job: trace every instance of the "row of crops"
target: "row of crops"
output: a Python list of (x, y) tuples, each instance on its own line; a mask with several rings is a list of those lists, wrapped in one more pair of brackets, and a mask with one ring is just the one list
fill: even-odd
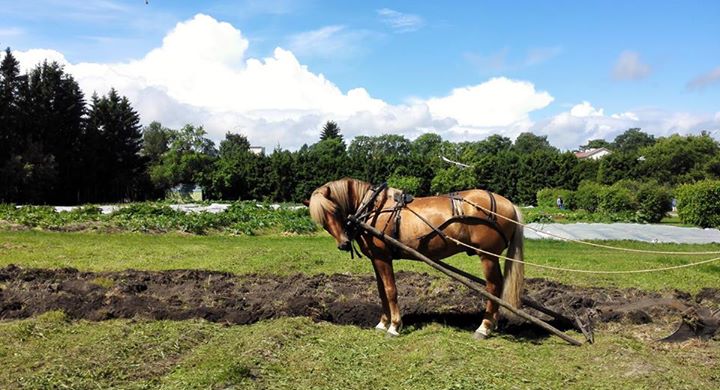
[(240, 201), (229, 204), (223, 211), (214, 213), (208, 212), (186, 212), (161, 203), (136, 203), (123, 206), (110, 213), (104, 214), (100, 207), (92, 205), (81, 206), (70, 211), (58, 211), (52, 206), (25, 206), (19, 207), (9, 204), (0, 204), (0, 220), (8, 224), (51, 230), (108, 230), (115, 229), (142, 232), (162, 232), (177, 231), (198, 234), (204, 234), (215, 231), (222, 231), (230, 233), (251, 235), (265, 233), (297, 233), (301, 234), (315, 232), (318, 228), (311, 220), (306, 208), (289, 205), (273, 205), (248, 201)]

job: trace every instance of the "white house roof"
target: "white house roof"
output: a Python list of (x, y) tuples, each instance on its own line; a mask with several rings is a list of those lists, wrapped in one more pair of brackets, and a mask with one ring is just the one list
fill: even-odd
[(612, 152), (606, 148), (602, 147), (604, 148), (595, 148), (589, 149), (582, 151), (576, 152), (574, 153), (577, 158), (580, 159), (590, 158), (597, 155), (602, 155), (609, 154)]

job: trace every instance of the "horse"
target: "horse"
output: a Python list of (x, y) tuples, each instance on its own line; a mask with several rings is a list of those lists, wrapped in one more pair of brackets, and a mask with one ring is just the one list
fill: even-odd
[[(348, 224), (348, 218), (357, 213), (359, 208), (368, 210), (361, 218), (368, 224), (432, 259), (438, 260), (463, 252), (480, 257), (488, 292), (507, 301), (515, 308), (519, 308), (524, 284), (522, 215), (518, 207), (502, 196), (485, 190), (473, 189), (449, 194), (411, 199), (400, 190), (386, 187), (380, 188), (356, 179), (345, 178), (327, 183), (314, 190), (307, 202), (312, 219), (326, 230), (336, 241), (338, 250), (354, 252), (353, 240), (372, 263), (383, 311), (376, 329), (397, 337), (402, 324), (397, 299), (397, 291), (392, 260), (401, 259), (417, 260), (410, 254)], [(500, 318), (497, 304), (487, 300), (486, 308), (480, 325), (473, 336), (479, 339), (488, 338)], [(507, 248), (507, 258), (520, 261), (505, 261), (503, 278), (498, 257)], [(493, 254), (481, 253), (447, 238), (452, 238), (470, 246)]]

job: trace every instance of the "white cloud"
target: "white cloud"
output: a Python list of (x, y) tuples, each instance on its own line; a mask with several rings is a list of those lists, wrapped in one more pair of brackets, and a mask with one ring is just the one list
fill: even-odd
[[(425, 131), (434, 131), (446, 138), (455, 140), (502, 131), (511, 137), (531, 126), (529, 112), (546, 106), (553, 100), (548, 92), (536, 91), (532, 83), (504, 78), (495, 78), (480, 84), (455, 89), (447, 96), (419, 99), (400, 105), (392, 105), (373, 97), (363, 88), (354, 88), (344, 92), (321, 74), (313, 73), (288, 50), (277, 47), (269, 58), (247, 58), (248, 40), (237, 28), (204, 15), (198, 15), (190, 20), (180, 23), (166, 35), (161, 46), (151, 51), (140, 59), (124, 63), (109, 64), (95, 63), (69, 63), (61, 53), (51, 50), (38, 49), (15, 53), (26, 71), (46, 58), (62, 63), (79, 83), (87, 95), (97, 92), (104, 95), (112, 86), (130, 99), (145, 123), (157, 120), (170, 127), (179, 127), (186, 123), (203, 124), (215, 141), (222, 139), (227, 131), (244, 132), (252, 143), (272, 148), (278, 144), (285, 148), (295, 148), (305, 143), (314, 143), (324, 121), (332, 119), (339, 123), (347, 140), (361, 134), (374, 135), (391, 132), (413, 137)], [(344, 30), (332, 27), (325, 35), (331, 35)]]
[(532, 83), (512, 80), (504, 77), (497, 77), (478, 85), (453, 89), (449, 96), (427, 100), (430, 111), (436, 117), (448, 117), (457, 120), (460, 126), (480, 128), (499, 127), (509, 126), (517, 122), (528, 120), (528, 113), (545, 107), (553, 101), (552, 95), (544, 91), (538, 92)]
[(572, 107), (569, 113), (571, 116), (578, 117), (604, 116), (603, 109), (595, 109), (588, 101), (583, 101), (583, 102)]
[(587, 102), (579, 103), (566, 112), (537, 122), (530, 117), (533, 112), (549, 106), (554, 101), (549, 92), (537, 90), (531, 82), (500, 77), (477, 84), (453, 89), (445, 96), (409, 100), (404, 104), (394, 105), (373, 97), (362, 87), (343, 91), (321, 74), (314, 73), (298, 61), (293, 52), (278, 47), (268, 58), (251, 58), (247, 56), (248, 40), (236, 27), (204, 15), (177, 24), (165, 37), (161, 46), (134, 61), (113, 64), (95, 63), (71, 63), (58, 51), (38, 49), (15, 53), (24, 72), (46, 59), (58, 61), (73, 75), (88, 96), (95, 91), (104, 95), (112, 86), (131, 100), (145, 124), (157, 120), (170, 127), (178, 128), (187, 123), (203, 125), (215, 141), (221, 140), (227, 131), (242, 132), (254, 144), (272, 148), (279, 144), (284, 148), (294, 149), (305, 143), (315, 143), (325, 120), (337, 120), (347, 140), (359, 135), (400, 134), (413, 138), (427, 131), (436, 132), (446, 139), (456, 141), (478, 140), (495, 132), (513, 138), (523, 131), (532, 131), (540, 135), (547, 135), (554, 145), (568, 149), (575, 148), (593, 138), (609, 139), (631, 127), (640, 127), (656, 135), (720, 129), (720, 113), (704, 114), (678, 113), (645, 109), (609, 114)]
[(613, 71), (613, 78), (617, 80), (638, 80), (647, 77), (651, 72), (651, 67), (641, 61), (638, 53), (633, 51), (623, 51), (615, 64)]
[(712, 70), (698, 76), (692, 80), (687, 84), (688, 89), (695, 90), (702, 89), (710, 85), (715, 84), (720, 84), (720, 65)]
[(682, 112), (671, 112), (653, 109), (642, 109), (609, 115), (604, 115), (604, 110), (593, 107), (589, 102), (583, 102), (574, 106), (568, 111), (537, 123), (531, 129), (534, 133), (548, 135), (549, 140), (553, 145), (566, 149), (574, 149), (592, 139), (600, 138), (611, 141), (619, 134), (630, 128), (640, 128), (644, 131), (657, 136), (665, 136), (675, 133), (683, 134), (696, 133), (702, 130), (713, 130), (720, 129), (720, 114), (698, 114)]
[(383, 8), (376, 11), (383, 22), (390, 27), (396, 32), (400, 33), (416, 31), (424, 25), (424, 19), (418, 15), (405, 13), (387, 8)]
[(33, 49), (23, 52), (13, 51), (13, 54), (20, 63), (20, 69), (22, 73), (26, 73), (31, 69), (44, 61), (52, 62), (54, 61), (61, 65), (67, 66), (69, 63), (65, 58), (63, 54), (54, 50), (44, 49)]

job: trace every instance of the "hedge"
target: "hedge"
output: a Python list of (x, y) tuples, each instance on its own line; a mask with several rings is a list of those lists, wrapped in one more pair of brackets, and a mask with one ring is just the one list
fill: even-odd
[[(622, 180), (610, 186), (588, 181), (582, 182), (576, 191), (572, 191), (558, 188), (546, 188), (538, 191), (537, 196), (539, 207), (556, 208), (556, 200), (558, 196), (563, 198), (566, 208), (573, 210), (585, 210), (586, 212), (604, 215), (596, 217), (604, 221), (618, 219), (627, 221), (646, 222), (655, 223), (660, 221), (670, 209), (671, 193), (669, 189), (659, 185), (653, 181), (644, 183), (630, 180)], [(566, 215), (566, 220), (571, 220), (573, 215)]]
[(720, 181), (714, 180), (705, 180), (690, 184), (682, 185), (676, 190), (677, 200), (678, 215), (683, 222), (704, 227), (720, 227)]
[(538, 191), (536, 197), (538, 206), (543, 207), (557, 207), (557, 198), (560, 197), (563, 201), (566, 206), (573, 203), (571, 198), (574, 194), (573, 191), (561, 188), (545, 188)]

